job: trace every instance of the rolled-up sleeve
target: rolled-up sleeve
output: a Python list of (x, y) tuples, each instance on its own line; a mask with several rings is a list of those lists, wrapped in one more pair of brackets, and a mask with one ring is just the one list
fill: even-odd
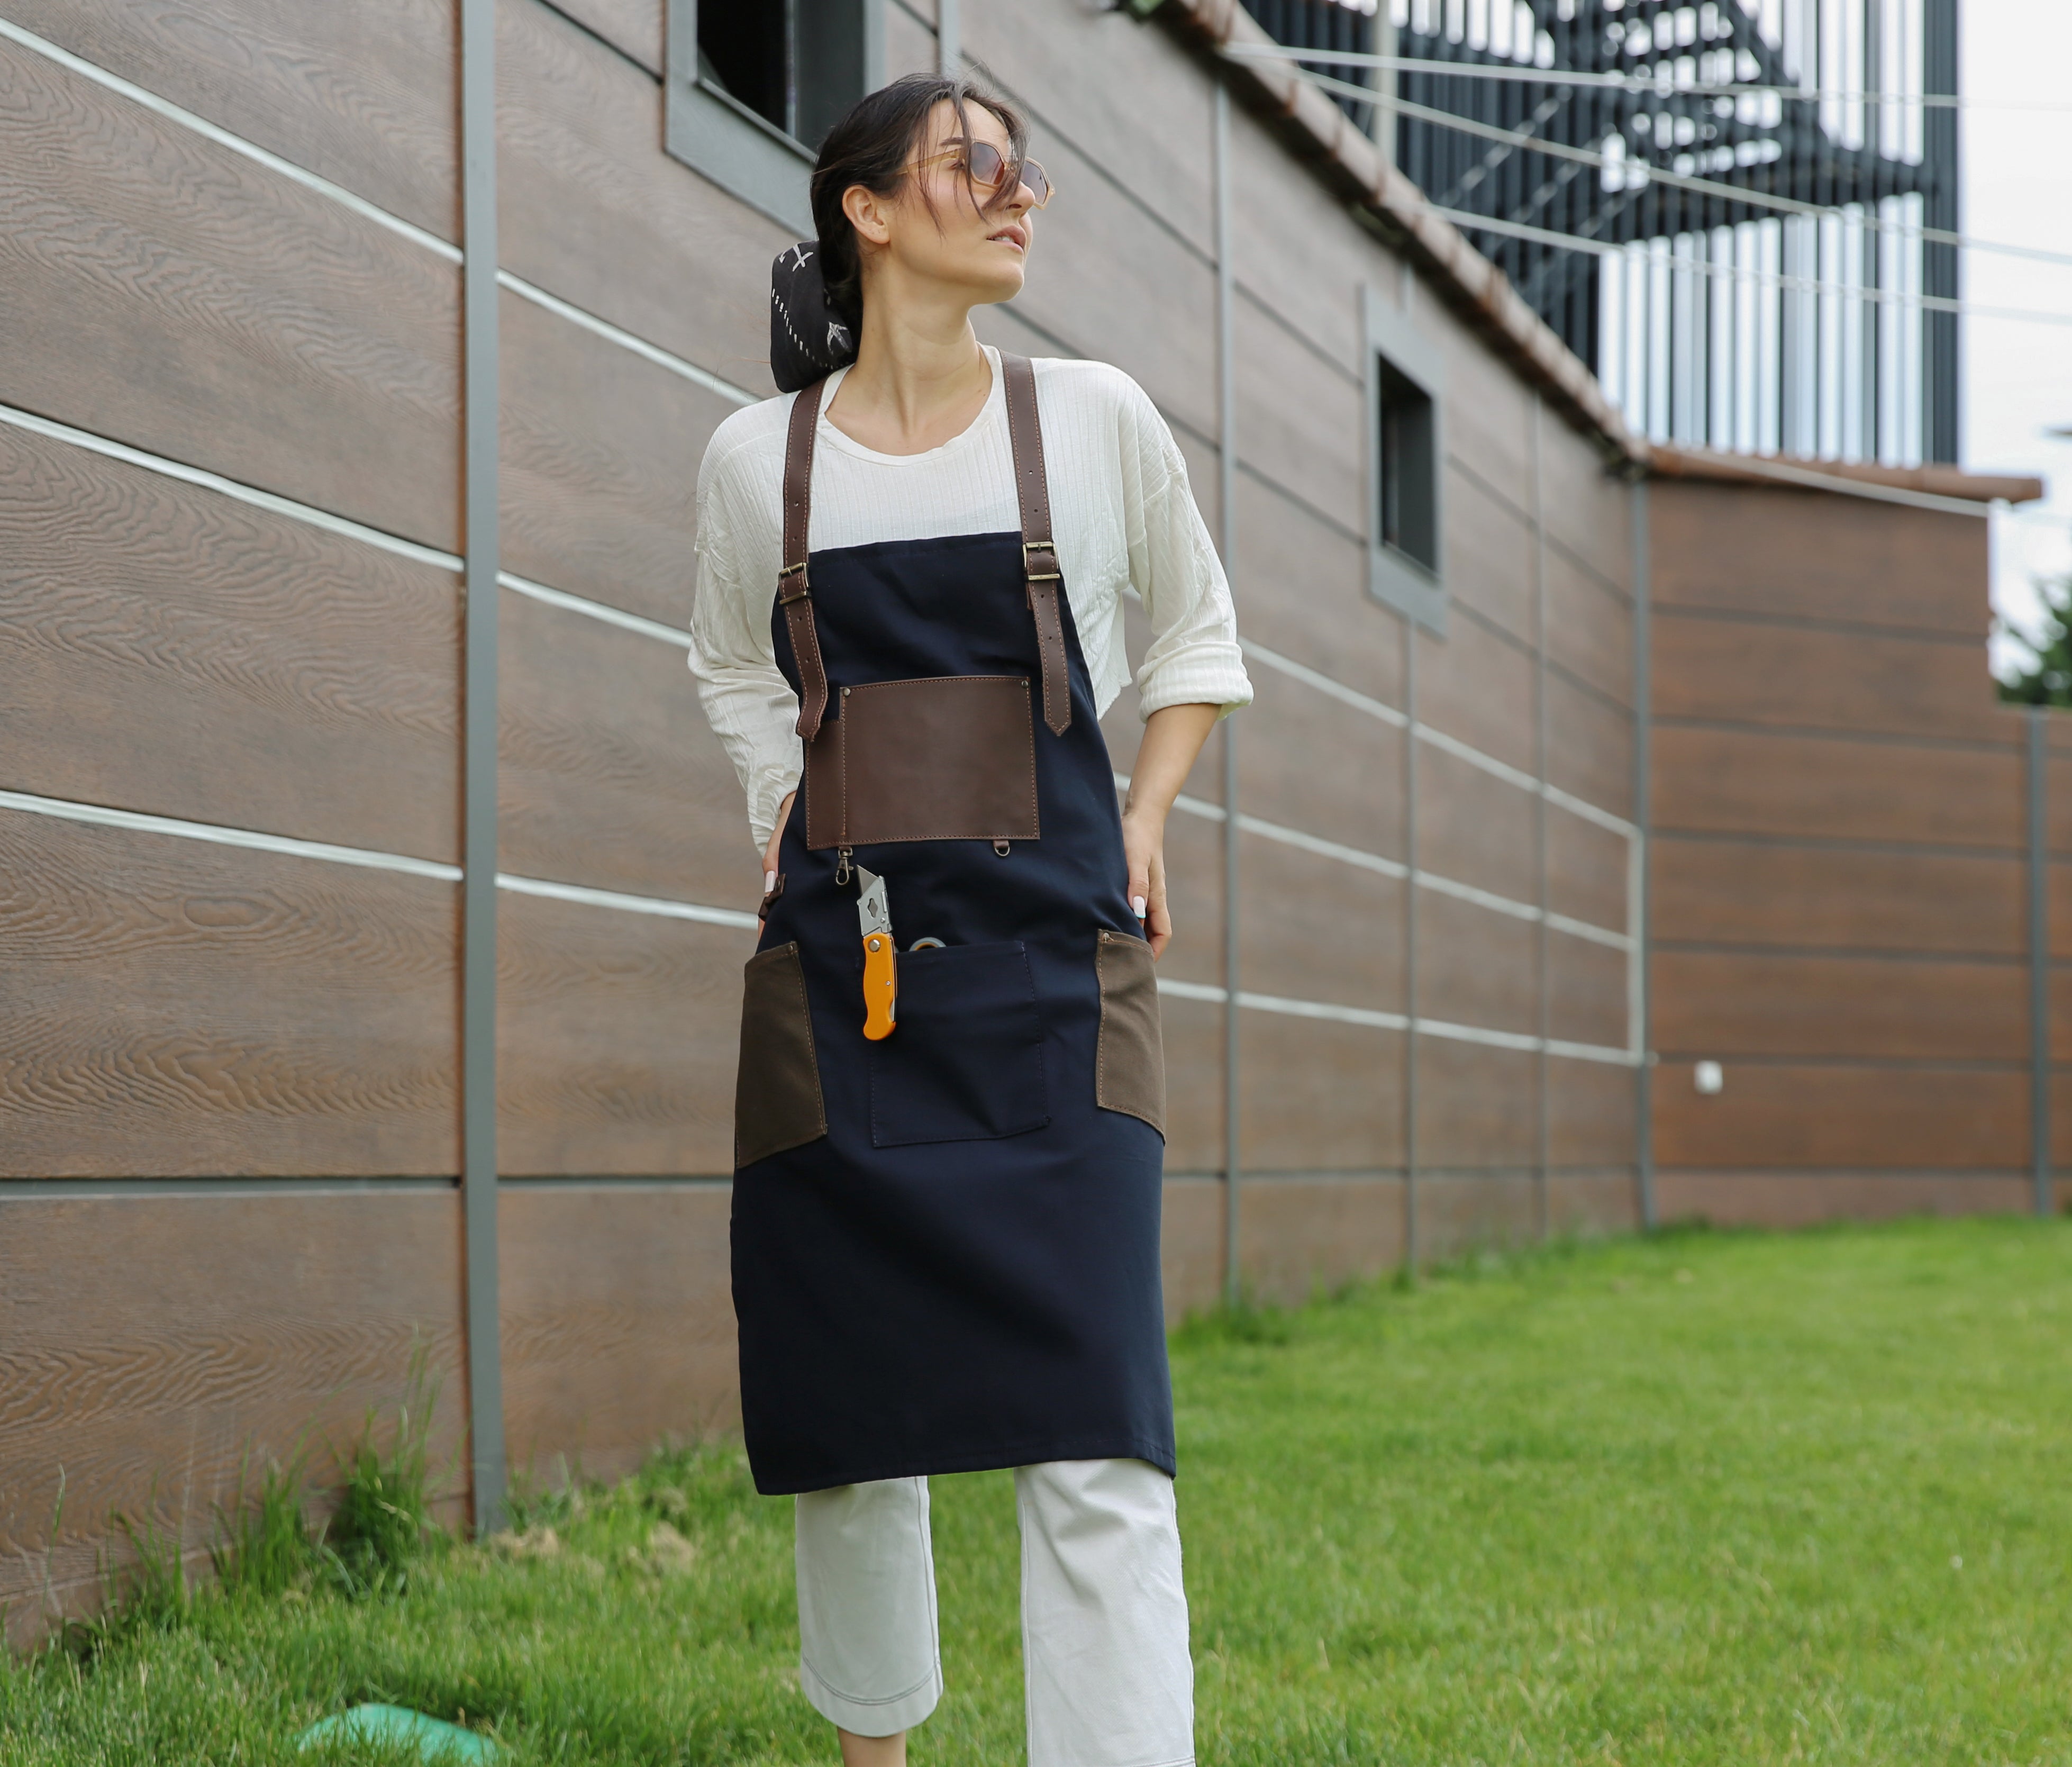
[(1212, 703), (1223, 716), (1250, 702), (1253, 692), (1243, 660), (1228, 582), (1191, 492), (1184, 459), (1162, 418), (1141, 390), (1128, 405), (1122, 437), (1124, 513), (1130, 577), (1155, 634), (1135, 675), (1144, 719), (1168, 705)]
[(697, 544), (697, 582), (690, 628), (689, 667), (698, 681), (701, 704), (735, 768), (746, 798), (750, 827), (757, 846), (767, 845), (784, 797), (796, 788), (803, 769), (803, 748), (796, 731), (799, 701), (775, 662), (768, 616), (771, 587), (763, 583), (759, 595), (748, 595), (734, 544), (727, 496), (710, 460), (701, 481)]

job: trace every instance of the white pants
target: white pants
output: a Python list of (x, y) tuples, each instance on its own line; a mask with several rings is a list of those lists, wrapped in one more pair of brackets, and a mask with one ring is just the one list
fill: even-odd
[[(1193, 1678), (1173, 1481), (1160, 1469), (1136, 1460), (1051, 1462), (1016, 1469), (1029, 1767), (1191, 1767)], [(943, 1691), (926, 1478), (915, 1477), (860, 1484), (800, 1495), (796, 1500), (796, 1571), (802, 1648), (801, 1686), (815, 1709), (857, 1736), (887, 1736), (910, 1728), (931, 1713)]]

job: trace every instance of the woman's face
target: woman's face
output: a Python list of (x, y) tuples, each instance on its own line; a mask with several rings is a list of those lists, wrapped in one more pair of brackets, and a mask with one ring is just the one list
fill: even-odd
[[(893, 199), (874, 198), (857, 187), (848, 194), (851, 218), (869, 256), (890, 257), (909, 278), (949, 285), (974, 305), (1007, 301), (1020, 293), (1035, 218), (1030, 192), (1020, 185), (996, 192), (968, 180), (963, 137), (954, 107), (947, 100), (936, 104), (911, 162), (908, 179)], [(973, 142), (987, 142), (1011, 165), (1011, 138), (1001, 122), (982, 105), (966, 104)]]

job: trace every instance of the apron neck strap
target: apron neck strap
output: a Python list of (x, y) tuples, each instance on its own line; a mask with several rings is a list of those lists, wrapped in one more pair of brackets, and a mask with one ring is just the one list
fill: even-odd
[(817, 735), (828, 702), (828, 683), (810, 599), (808, 575), (812, 459), (825, 381), (821, 379), (797, 392), (789, 417), (783, 491), (783, 560), (777, 587), (778, 600), (784, 611), (802, 690), (796, 733), (808, 743)]
[(1036, 627), (1042, 673), (1044, 722), (1054, 733), (1062, 735), (1071, 722), (1069, 680), (1059, 599), (1062, 573), (1055, 547), (1033, 365), (1026, 357), (1002, 352), (1001, 360), (1022, 533), (1022, 554), (1028, 598)]

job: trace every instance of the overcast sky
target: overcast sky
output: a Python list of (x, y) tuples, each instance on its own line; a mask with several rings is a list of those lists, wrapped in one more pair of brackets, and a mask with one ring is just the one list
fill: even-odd
[[(2072, 325), (2049, 326), (1967, 315), (1964, 321), (1965, 384), (1964, 463), (1973, 469), (2038, 472), (2050, 483), (2048, 500), (1995, 521), (1995, 605), (2020, 625), (2032, 623), (2036, 602), (2029, 584), (2036, 575), (2072, 575), (2072, 440), (2049, 437), (2052, 427), (2072, 428)], [(1963, 232), (1980, 238), (2039, 246), (2072, 255), (2072, 113), (1966, 110), (1963, 142), (1966, 185)], [(2072, 0), (1959, 0), (1963, 34), (1961, 84), (1967, 98), (2063, 105), (2072, 101), (2065, 72), (2072, 64)], [(2072, 314), (2072, 266), (2043, 265), (1980, 252), (1965, 253), (1963, 296), (1971, 303)]]

